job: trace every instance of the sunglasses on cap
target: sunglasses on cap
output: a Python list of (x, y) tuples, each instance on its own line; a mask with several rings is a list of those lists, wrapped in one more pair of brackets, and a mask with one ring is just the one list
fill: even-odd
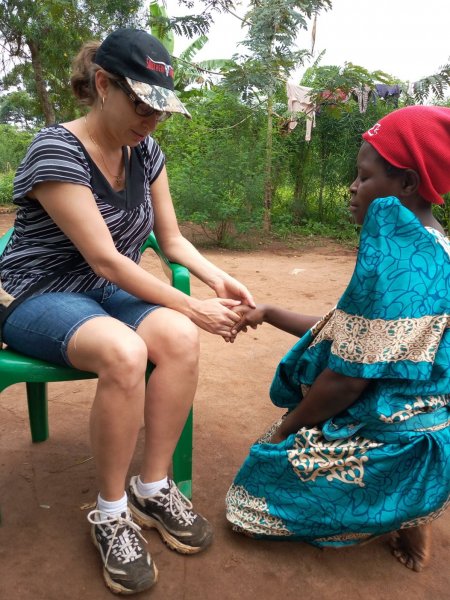
[(148, 117), (156, 115), (158, 122), (162, 122), (166, 120), (170, 117), (172, 113), (158, 110), (153, 108), (146, 103), (139, 99), (130, 89), (127, 85), (118, 80), (114, 80), (114, 84), (125, 93), (125, 94), (134, 105), (134, 107), (136, 114), (142, 117)]

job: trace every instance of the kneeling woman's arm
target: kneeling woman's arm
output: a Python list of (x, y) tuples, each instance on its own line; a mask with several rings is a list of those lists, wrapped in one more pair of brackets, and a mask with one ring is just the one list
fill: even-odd
[(308, 427), (316, 425), (338, 414), (353, 404), (360, 396), (370, 383), (370, 379), (355, 378), (342, 375), (327, 368), (316, 379), (305, 397), (296, 408), (289, 413), (273, 436), (271, 442), (277, 443), (285, 439), (289, 435), (296, 432), (303, 427)]
[(279, 329), (287, 332), (299, 337), (303, 336), (310, 328), (320, 320), (320, 317), (300, 314), (280, 307), (268, 304), (259, 304), (254, 308), (243, 305), (236, 308), (235, 312), (240, 315), (240, 320), (231, 331), (234, 336), (240, 331), (246, 331), (247, 326), (255, 328), (265, 322)]

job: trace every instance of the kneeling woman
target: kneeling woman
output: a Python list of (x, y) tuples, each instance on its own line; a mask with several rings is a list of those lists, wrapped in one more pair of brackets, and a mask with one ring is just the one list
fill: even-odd
[(364, 134), (357, 162), (358, 174), (351, 186), (350, 209), (357, 223), (363, 225), (356, 266), (351, 281), (336, 307), (325, 318), (309, 317), (268, 305), (259, 305), (254, 309), (238, 308), (243, 314), (239, 329), (267, 322), (302, 338), (279, 364), (271, 389), (271, 401), (289, 411), (264, 437), (252, 446), (227, 495), (227, 517), (237, 530), (256, 537), (299, 539), (317, 546), (349, 546), (390, 532), (394, 555), (408, 567), (419, 571), (428, 560), (430, 541), (429, 523), (444, 511), (450, 493), (450, 243), (431, 211), (432, 203), (442, 204), (441, 194), (450, 190), (450, 108), (416, 106), (392, 112)]

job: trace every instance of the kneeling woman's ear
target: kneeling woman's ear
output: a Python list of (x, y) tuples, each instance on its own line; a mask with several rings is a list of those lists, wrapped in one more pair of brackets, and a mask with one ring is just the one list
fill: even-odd
[(417, 193), (421, 182), (419, 174), (415, 170), (407, 168), (409, 169), (404, 169), (402, 175), (403, 179), (402, 184), (402, 192), (405, 197), (411, 196)]

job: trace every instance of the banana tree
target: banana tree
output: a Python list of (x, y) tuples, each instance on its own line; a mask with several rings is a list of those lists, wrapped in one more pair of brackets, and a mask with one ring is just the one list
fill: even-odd
[(222, 68), (230, 66), (231, 61), (226, 59), (214, 59), (194, 62), (195, 56), (205, 45), (209, 41), (207, 36), (201, 35), (188, 46), (178, 57), (174, 57), (175, 37), (173, 31), (167, 28), (167, 13), (165, 7), (154, 0), (150, 5), (150, 17), (151, 33), (161, 41), (173, 58), (175, 70), (174, 83), (175, 88), (182, 97), (201, 94), (213, 85)]

